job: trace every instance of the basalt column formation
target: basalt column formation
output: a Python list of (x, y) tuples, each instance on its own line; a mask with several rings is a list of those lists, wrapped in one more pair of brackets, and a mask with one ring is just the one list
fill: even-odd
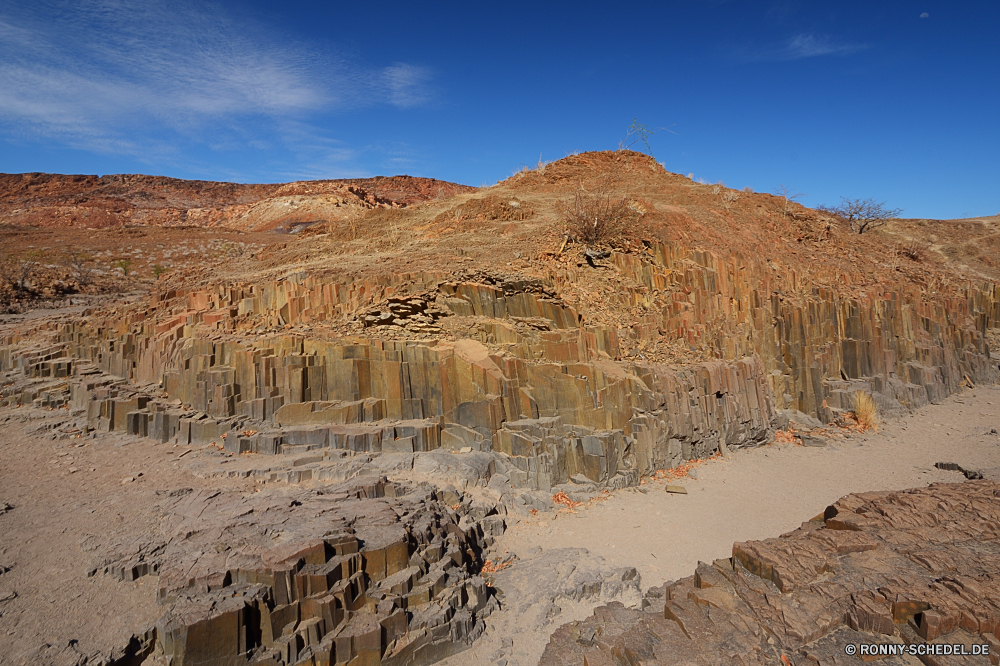
[[(916, 289), (846, 296), (806, 285), (765, 265), (654, 243), (643, 253), (612, 253), (617, 272), (644, 286), (621, 290), (618, 297), (647, 310), (629, 329), (587, 322), (558, 296), (571, 274), (557, 271), (547, 280), (484, 273), (461, 281), (446, 274), (389, 275), (343, 284), (296, 273), (280, 281), (153, 295), (147, 307), (50, 327), (48, 346), (11, 338), (0, 352), (2, 366), (45, 381), (65, 376), (62, 397), (53, 397), (53, 386), (13, 384), (4, 390), (6, 402), (67, 401), (86, 412), (91, 427), (197, 444), (223, 440), (233, 452), (277, 453), (298, 446), (370, 452), (469, 448), (498, 454), (518, 486), (545, 490), (580, 472), (603, 486), (633, 485), (643, 474), (727, 448), (766, 443), (775, 424), (776, 408), (799, 409), (828, 422), (851, 407), (855, 390), (869, 390), (888, 413), (938, 401), (966, 382), (994, 382), (999, 373), (986, 345), (986, 332), (1000, 320), (1000, 301), (995, 283), (972, 284), (937, 302)], [(717, 360), (677, 368), (621, 357), (622, 335), (637, 339), (660, 336), (714, 346)], [(319, 336), (308, 331), (313, 324), (352, 321), (356, 334)], [(453, 317), (469, 322), (465, 338), (440, 339), (442, 320)], [(255, 335), (275, 325), (296, 333)]]
[[(12, 386), (5, 390), (7, 402), (43, 401), (50, 407), (69, 401), (73, 409), (85, 410), (91, 428), (117, 430), (185, 444), (223, 443), (233, 452), (273, 453), (328, 448), (357, 452), (424, 452), (440, 448), (491, 452), (516, 487), (546, 490), (580, 473), (602, 486), (620, 487), (637, 484), (640, 476), (727, 448), (768, 442), (775, 413), (760, 358), (708, 362), (687, 368), (618, 363), (617, 332), (602, 326), (587, 326), (540, 281), (447, 282), (432, 274), (350, 285), (326, 284), (301, 276), (263, 286), (225, 287), (213, 292), (162, 295), (127, 320), (100, 319), (57, 326), (50, 347), (22, 351), (14, 344), (1, 352), (5, 369), (21, 368), (25, 375), (49, 381), (63, 377), (64, 389)], [(476, 320), (480, 339), (388, 341), (357, 336), (320, 341), (304, 335), (255, 336), (249, 342), (239, 329), (273, 319), (284, 325), (342, 317), (346, 311), (377, 333), (385, 324), (423, 334), (444, 316), (462, 316)]]

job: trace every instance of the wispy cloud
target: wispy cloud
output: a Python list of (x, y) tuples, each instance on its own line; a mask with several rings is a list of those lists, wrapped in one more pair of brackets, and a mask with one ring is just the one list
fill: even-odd
[(785, 59), (797, 59), (829, 55), (849, 55), (865, 49), (866, 45), (840, 42), (822, 36), (818, 37), (812, 34), (800, 34), (790, 40), (782, 52)]
[(425, 68), (402, 63), (398, 63), (384, 69), (382, 73), (384, 83), (390, 100), (395, 106), (404, 107), (420, 106), (429, 100), (429, 92), (427, 85), (430, 78), (430, 72)]
[(837, 40), (828, 36), (805, 33), (794, 36), (778, 46), (743, 53), (747, 59), (761, 61), (786, 61), (825, 56), (844, 56), (856, 53), (867, 49), (868, 45)]
[(430, 71), (404, 62), (382, 68), (357, 63), (318, 45), (298, 42), (289, 36), (274, 34), (262, 25), (229, 16), (218, 7), (181, 0), (153, 2), (138, 0), (38, 0), (0, 9), (0, 134), (29, 139), (43, 138), (92, 151), (142, 155), (158, 151), (169, 152), (177, 137), (223, 150), (232, 145), (260, 146), (294, 122), (297, 129), (283, 140), (316, 140), (316, 131), (308, 131), (311, 116), (377, 104), (411, 107), (428, 102)]

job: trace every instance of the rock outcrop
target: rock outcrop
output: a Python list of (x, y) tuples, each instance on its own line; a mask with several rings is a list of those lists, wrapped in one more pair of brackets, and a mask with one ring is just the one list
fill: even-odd
[[(482, 322), (483, 340), (385, 342), (358, 337), (334, 342), (280, 334), (250, 342), (206, 332), (240, 328), (261, 317), (293, 322), (324, 320), (381, 298), (399, 302), (392, 285), (323, 285), (309, 279), (210, 293), (168, 294), (155, 298), (150, 310), (129, 323), (107, 320), (58, 326), (52, 346), (19, 353), (13, 346), (0, 351), (0, 367), (42, 379), (66, 377), (65, 401), (75, 410), (86, 410), (89, 426), (189, 444), (222, 443), (234, 453), (263, 453), (328, 448), (359, 452), (415, 452), (466, 447), (496, 453), (515, 486), (546, 490), (582, 473), (603, 486), (637, 485), (640, 476), (730, 447), (758, 445), (769, 440), (775, 413), (761, 361), (753, 356), (728, 362), (714, 361), (683, 369), (611, 361), (618, 354), (615, 330), (582, 325), (575, 311), (531, 283), (439, 283), (434, 303), (453, 316), (475, 316)], [(48, 387), (35, 397), (14, 385), (3, 390), (6, 402), (42, 401), (46, 406), (60, 406)], [(422, 276), (423, 299), (406, 298), (413, 310), (426, 311), (430, 276)], [(115, 378), (126, 378), (135, 384), (159, 384), (159, 390), (140, 390)]]
[[(995, 664), (1000, 650), (1000, 586), (995, 575), (1000, 565), (1000, 484), (984, 480), (895, 492), (865, 493), (845, 497), (799, 529), (775, 539), (733, 544), (733, 558), (699, 565), (693, 576), (647, 591), (641, 610), (612, 604), (598, 608), (588, 620), (563, 626), (553, 634), (540, 666), (635, 664), (846, 664), (864, 660), (872, 644), (893, 644), (879, 653), (888, 664)], [(956, 656), (925, 644), (963, 644), (968, 656)], [(992, 656), (983, 656), (983, 645)]]
[(160, 525), (151, 526), (151, 533), (122, 542), (106, 542), (97, 538), (84, 546), (96, 552), (90, 575), (112, 575), (128, 582), (149, 574), (159, 575), (159, 598), (168, 608), (156, 625), (133, 641), (130, 658), (177, 666), (200, 664), (426, 664), (467, 647), (483, 629), (483, 620), (497, 605), (479, 572), (482, 551), (503, 529), (503, 520), (458, 493), (437, 491), (428, 485), (392, 484), (383, 478), (353, 481), (283, 496), (183, 489), (163, 493)]

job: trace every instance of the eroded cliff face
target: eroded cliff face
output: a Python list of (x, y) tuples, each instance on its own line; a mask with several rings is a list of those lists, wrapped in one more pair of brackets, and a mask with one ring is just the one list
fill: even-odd
[[(940, 400), (964, 383), (996, 382), (1000, 373), (986, 342), (1000, 324), (1000, 291), (995, 283), (958, 274), (920, 281), (921, 272), (873, 275), (880, 265), (871, 258), (855, 259), (828, 222), (816, 237), (812, 212), (790, 216), (767, 195), (740, 195), (741, 211), (711, 212), (715, 195), (636, 154), (571, 158), (476, 197), (421, 204), (386, 217), (367, 217), (347, 234), (333, 223), (311, 236), (262, 251), (233, 279), (223, 259), (195, 284), (175, 275), (145, 301), (6, 332), (0, 347), (3, 403), (67, 408), (95, 432), (122, 432), (186, 446), (215, 444), (233, 456), (226, 473), (264, 483), (323, 485), (425, 465), (438, 479), (456, 477), (450, 496), (434, 497), (435, 528), (418, 539), (407, 522), (387, 577), (400, 576), (400, 590), (378, 585), (383, 568), (356, 579), (372, 536), (342, 547), (321, 534), (323, 557), (293, 552), (281, 578), (254, 548), (242, 565), (197, 557), (202, 582), (164, 577), (163, 600), (186, 603), (138, 643), (185, 664), (207, 655), (236, 659), (257, 650), (274, 664), (358, 658), (357, 644), (386, 663), (426, 663), (474, 636), (487, 599), (467, 585), (482, 565), (478, 549), (503, 530), (503, 513), (551, 505), (552, 492), (637, 486), (642, 476), (736, 448), (767, 444), (795, 409), (829, 422), (852, 408), (856, 390), (871, 392), (883, 412), (899, 412)], [(644, 235), (594, 251), (552, 220), (575, 179), (610, 161), (622, 163), (646, 189), (631, 205), (648, 217)], [(184, 547), (169, 557), (152, 545), (147, 559), (110, 558), (108, 571), (184, 570)], [(500, 487), (504, 499), (474, 511), (468, 491)], [(405, 628), (429, 631), (424, 657), (406, 652)], [(433, 600), (452, 609), (440, 622), (417, 609)], [(233, 596), (217, 625), (213, 593)], [(204, 638), (214, 626), (229, 637), (216, 646)], [(385, 499), (383, 481), (362, 499)], [(455, 565), (458, 577), (426, 578)], [(421, 596), (406, 600), (412, 585), (422, 586)], [(466, 507), (453, 517), (440, 505)], [(327, 600), (335, 582), (342, 597)], [(444, 557), (450, 546), (467, 555)]]
[[(22, 366), (27, 374), (41, 377), (68, 376), (73, 409), (86, 409), (91, 427), (199, 444), (222, 440), (236, 452), (276, 453), (299, 446), (373, 452), (470, 448), (502, 454), (502, 466), (516, 486), (547, 490), (580, 473), (603, 485), (636, 485), (641, 475), (709, 455), (721, 447), (756, 445), (769, 441), (775, 413), (759, 358), (709, 362), (687, 368), (619, 363), (615, 331), (580, 325), (578, 314), (556, 300), (509, 284), (506, 290), (485, 284), (439, 283), (434, 301), (429, 300), (432, 282), (419, 282), (420, 297), (403, 295), (391, 285), (362, 285), (360, 301), (346, 285), (319, 285), (307, 279), (212, 293), (169, 294), (138, 322), (110, 321), (66, 324), (53, 331), (55, 343), (41, 354), (4, 350), (4, 367)], [(481, 339), (384, 341), (356, 337), (346, 340), (319, 340), (289, 335), (265, 336), (249, 341), (228, 332), (264, 316), (291, 324), (322, 319), (344, 306), (364, 307), (387, 297), (389, 305), (408, 306), (414, 326), (427, 328), (422, 312), (439, 310), (438, 318), (472, 316), (481, 324)], [(75, 359), (93, 362), (103, 373), (132, 380), (129, 389), (106, 376), (73, 378)], [(159, 384), (161, 391), (141, 391), (133, 385)], [(25, 401), (24, 393), (7, 399)]]
[[(271, 283), (225, 285), (212, 290), (155, 294), (145, 309), (55, 326), (46, 352), (22, 352), (13, 344), (1, 352), (5, 370), (18, 366), (31, 376), (72, 375), (73, 358), (94, 363), (102, 372), (159, 390), (107, 386), (109, 379), (71, 379), (73, 407), (87, 410), (90, 426), (200, 444), (223, 438), (233, 451), (274, 453), (296, 446), (329, 447), (371, 452), (466, 447), (503, 454), (515, 484), (545, 491), (579, 473), (610, 486), (634, 485), (640, 476), (727, 448), (769, 442), (779, 408), (801, 410), (828, 422), (850, 408), (856, 389), (871, 391), (884, 411), (898, 411), (940, 400), (964, 382), (992, 382), (999, 375), (985, 342), (985, 332), (999, 319), (996, 285), (970, 285), (938, 302), (915, 290), (888, 293), (867, 290), (852, 298), (810, 286), (760, 263), (651, 242), (643, 253), (612, 253), (610, 263), (641, 287), (617, 292), (619, 300), (646, 309), (630, 330), (589, 323), (560, 297), (564, 273), (547, 280), (512, 276), (457, 282), (445, 274), (378, 275), (354, 283), (337, 283), (299, 273)], [(714, 348), (721, 359), (678, 367), (621, 358), (620, 334), (638, 342), (663, 335)], [(305, 327), (349, 320), (356, 335), (312, 335)], [(445, 326), (461, 320), (472, 326), (469, 338), (435, 339)], [(388, 340), (369, 337), (389, 330), (423, 339)], [(256, 335), (271, 325), (302, 331), (297, 334)], [(7, 401), (26, 401), (26, 395), (8, 395)]]

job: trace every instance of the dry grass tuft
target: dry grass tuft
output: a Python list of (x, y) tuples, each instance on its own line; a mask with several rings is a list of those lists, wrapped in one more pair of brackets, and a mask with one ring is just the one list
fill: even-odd
[(906, 242), (900, 246), (899, 251), (901, 254), (911, 260), (919, 262), (928, 260), (928, 252), (930, 247), (930, 243), (914, 239)]
[(572, 201), (563, 205), (562, 213), (569, 233), (578, 241), (588, 244), (614, 243), (634, 235), (635, 230), (644, 213), (644, 209), (629, 197), (628, 188), (624, 187), (616, 172), (608, 169), (588, 191), (582, 186), (577, 189)]
[(405, 228), (410, 221), (410, 212), (406, 209), (378, 207), (364, 210), (345, 219), (314, 225), (300, 232), (301, 237), (326, 234), (333, 240), (344, 242), (359, 241), (371, 241), (377, 250), (391, 249), (400, 243)]
[(865, 431), (870, 429), (877, 431), (879, 424), (879, 419), (877, 405), (870, 394), (862, 390), (858, 390), (855, 394), (855, 404), (854, 415), (860, 430)]

